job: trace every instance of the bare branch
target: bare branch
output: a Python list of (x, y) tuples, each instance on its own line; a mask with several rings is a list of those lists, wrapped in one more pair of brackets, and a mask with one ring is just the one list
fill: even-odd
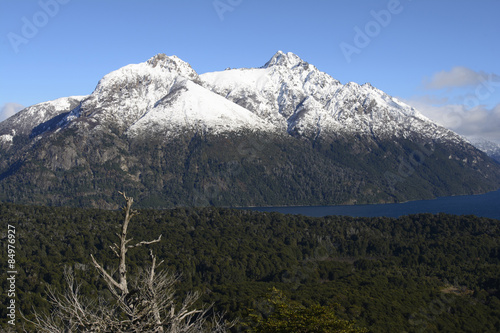
[(120, 257), (117, 251), (118, 247), (116, 244), (113, 244), (113, 246), (110, 246), (111, 249), (118, 258)]
[[(91, 257), (93, 262), (95, 266), (100, 272), (109, 286), (111, 287), (115, 287), (119, 289), (121, 289), (121, 287), (119, 283), (108, 273), (106, 271), (96, 260), (91, 253)], [(113, 289), (115, 288), (111, 288), (109, 289)]]
[(162, 235), (160, 235), (158, 239), (151, 241), (142, 241), (134, 245), (129, 245), (128, 247), (130, 248), (139, 247), (143, 245), (148, 245), (160, 242), (162, 237)]

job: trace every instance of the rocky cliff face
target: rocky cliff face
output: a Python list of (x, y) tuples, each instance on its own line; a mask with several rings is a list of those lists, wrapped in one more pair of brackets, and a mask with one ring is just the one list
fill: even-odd
[(477, 193), (494, 189), (500, 185), (500, 166), (456, 134), (434, 123), (409, 106), (368, 84), (349, 83), (344, 85), (292, 53), (277, 52), (263, 67), (229, 70), (199, 75), (185, 62), (174, 56), (157, 55), (143, 63), (126, 66), (103, 77), (91, 95), (65, 98), (29, 107), (0, 124), (0, 199), (10, 201), (111, 207), (115, 191), (125, 189), (147, 205), (160, 207), (195, 204), (240, 205), (317, 204), (387, 202), (454, 194)]

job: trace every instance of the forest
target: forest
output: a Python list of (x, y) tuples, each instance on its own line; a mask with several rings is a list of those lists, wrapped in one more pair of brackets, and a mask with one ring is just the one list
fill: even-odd
[(122, 199), (118, 191), (125, 192), (136, 199), (135, 207), (160, 209), (191, 206), (241, 207), (258, 206), (354, 204), (403, 202), (411, 200), (431, 199), (442, 196), (479, 194), (498, 189), (500, 185), (500, 165), (469, 145), (464, 147), (436, 142), (431, 144), (418, 138), (386, 138), (378, 140), (359, 135), (312, 139), (277, 135), (264, 135), (249, 132), (219, 136), (189, 131), (166, 142), (162, 136), (132, 140), (112, 134), (101, 134), (88, 137), (69, 129), (29, 144), (29, 137), (16, 136), (10, 149), (0, 151), (0, 201), (21, 204), (119, 209)]
[[(472, 216), (418, 214), (396, 218), (356, 218), (341, 216), (314, 218), (304, 216), (210, 207), (206, 208), (180, 208), (164, 210), (141, 210), (131, 223), (129, 234), (137, 241), (163, 236), (161, 240), (150, 247), (164, 264), (160, 268), (182, 275), (176, 289), (179, 297), (191, 291), (201, 291), (200, 303), (213, 305), (213, 311), (224, 312), (228, 320), (237, 320), (234, 331), (251, 331), (255, 314), (268, 317), (270, 309), (269, 293), (277, 290), (296, 304), (309, 308), (317, 306), (332, 307), (338, 318), (355, 322), (356, 327), (372, 332), (500, 332), (500, 221)], [(1, 266), (3, 272), (8, 271), (7, 243), (9, 224), (16, 227), (16, 301), (21, 312), (29, 319), (34, 311), (49, 311), (48, 287), (61, 291), (65, 289), (64, 270), (70, 268), (81, 287), (82, 294), (90, 299), (106, 293), (105, 285), (92, 263), (91, 254), (106, 267), (113, 268), (113, 253), (110, 247), (116, 240), (123, 216), (123, 211), (0, 204), (0, 232), (3, 246)], [(138, 274), (150, 261), (148, 249), (140, 247), (128, 253), (130, 275)], [(8, 280), (1, 279), (2, 304), (7, 304)], [(0, 325), (8, 327), (6, 306), (1, 308)]]

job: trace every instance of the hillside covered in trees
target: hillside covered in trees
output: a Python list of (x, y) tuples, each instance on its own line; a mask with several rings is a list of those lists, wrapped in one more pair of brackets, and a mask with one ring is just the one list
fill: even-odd
[[(264, 318), (272, 313), (272, 304), (267, 296), (271, 290), (279, 290), (296, 304), (313, 310), (315, 306), (332, 307), (339, 318), (356, 322), (357, 327), (366, 328), (371, 332), (491, 332), (500, 330), (500, 224), (498, 220), (465, 216), (419, 214), (397, 218), (355, 218), (334, 216), (319, 218), (216, 208), (141, 210), (130, 227), (129, 235), (136, 240), (151, 239), (163, 234), (162, 241), (151, 246), (159, 260), (164, 260), (163, 268), (183, 275), (176, 291), (181, 296), (194, 289), (203, 293), (202, 303), (213, 303), (216, 311), (225, 311), (227, 319), (239, 319), (235, 331), (250, 330), (256, 317)], [(61, 292), (65, 287), (63, 275), (65, 267), (71, 267), (85, 297), (91, 298), (105, 292), (105, 286), (91, 261), (91, 254), (111, 270), (113, 253), (110, 247), (115, 240), (123, 215), (122, 211), (26, 206), (1, 204), (0, 217), (3, 250), (2, 270), (7, 272), (6, 243), (8, 224), (15, 225), (17, 241), (16, 263), (19, 269), (16, 288), (21, 311), (29, 318), (34, 308), (38, 311), (48, 310), (47, 293), (49, 285)], [(139, 248), (129, 253), (129, 275), (136, 273), (149, 263), (148, 249)], [(7, 325), (6, 310), (3, 306), (1, 316), (2, 327)], [(7, 282), (4, 278), (1, 285), (2, 298), (6, 297)]]

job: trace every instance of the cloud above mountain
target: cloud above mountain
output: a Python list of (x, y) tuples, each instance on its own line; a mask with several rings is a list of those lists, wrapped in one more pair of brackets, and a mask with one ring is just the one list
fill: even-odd
[(432, 96), (418, 96), (405, 101), (410, 105), (414, 107), (426, 116), (439, 124), (456, 132), (459, 134), (467, 137), (472, 136), (479, 136), (494, 142), (500, 144), (500, 103), (491, 108), (481, 105), (469, 109), (466, 105), (454, 104), (443, 104), (439, 105), (432, 103), (437, 100)]
[(0, 112), (0, 122), (8, 118), (24, 108), (24, 106), (20, 104), (16, 103), (6, 103), (1, 107)]
[(422, 86), (426, 91), (424, 95), (414, 96), (405, 101), (428, 117), (441, 125), (467, 137), (472, 136), (478, 136), (500, 144), (500, 87), (500, 77), (497, 73), (482, 71), (476, 71), (464, 66), (457, 66), (449, 70), (443, 70), (435, 73), (431, 76), (423, 79)]
[(423, 83), (424, 87), (429, 90), (436, 90), (449, 88), (468, 87), (482, 84), (489, 81), (496, 82), (500, 82), (500, 76), (494, 73), (487, 73), (483, 71), (475, 71), (469, 68), (462, 66), (457, 66), (448, 71), (441, 71), (436, 73), (430, 78), (426, 78)]

